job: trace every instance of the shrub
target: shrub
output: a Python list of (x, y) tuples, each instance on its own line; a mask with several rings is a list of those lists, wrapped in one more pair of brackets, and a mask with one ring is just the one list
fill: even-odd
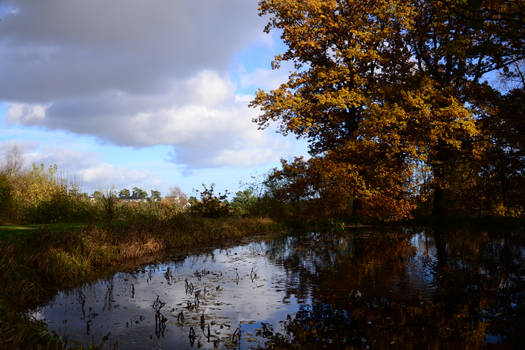
[(13, 187), (9, 179), (8, 175), (4, 173), (0, 173), (0, 220), (7, 218), (9, 210), (11, 206), (13, 198), (12, 199), (13, 193)]
[(245, 189), (247, 190), (237, 192), (230, 205), (233, 214), (243, 216), (251, 215), (254, 214), (254, 208), (258, 199), (253, 193), (250, 189)]
[(62, 222), (68, 219), (71, 208), (71, 200), (66, 187), (60, 186), (49, 195), (49, 198), (45, 198), (36, 204), (33, 215), (30, 216), (29, 221), (36, 223), (51, 223)]
[(200, 196), (200, 200), (192, 200), (191, 212), (193, 215), (213, 218), (222, 217), (229, 215), (230, 211), (229, 204), (226, 199), (228, 194), (227, 192), (223, 194), (219, 193), (215, 196), (214, 189), (214, 184), (211, 184), (209, 190), (203, 183), (203, 191), (199, 192)]

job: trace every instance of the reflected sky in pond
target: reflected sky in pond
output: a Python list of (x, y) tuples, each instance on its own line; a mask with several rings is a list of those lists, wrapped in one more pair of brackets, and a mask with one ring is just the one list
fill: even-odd
[(512, 348), (522, 341), (523, 322), (520, 316), (524, 309), (524, 247), (522, 233), (512, 232), (502, 233), (395, 229), (381, 232), (363, 231), (339, 233), (313, 233), (280, 237), (188, 257), (182, 261), (145, 266), (132, 273), (121, 272), (108, 279), (59, 293), (49, 304), (32, 313), (35, 317), (46, 322), (49, 329), (68, 339), (68, 344), (99, 345), (109, 349), (223, 348), (241, 348), (305, 346), (316, 348), (353, 346), (357, 348), (393, 347), (416, 348), (422, 346), (479, 347), (492, 343), (504, 343)]

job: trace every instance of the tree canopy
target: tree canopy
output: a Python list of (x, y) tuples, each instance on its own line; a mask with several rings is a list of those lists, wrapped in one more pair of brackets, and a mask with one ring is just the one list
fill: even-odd
[(145, 199), (148, 197), (148, 193), (144, 190), (140, 188), (137, 187), (133, 187), (131, 197), (131, 199)]
[(295, 65), (287, 81), (275, 90), (257, 92), (250, 106), (261, 108), (261, 114), (254, 120), (262, 129), (277, 121), (283, 134), (291, 133), (309, 140), (309, 160), (282, 161), (283, 168), (275, 171), (272, 176), (284, 182), (283, 192), (290, 197), (306, 197), (317, 203), (332, 203), (326, 211), (358, 212), (371, 216), (400, 218), (410, 215), (417, 201), (431, 200), (434, 214), (443, 214), (447, 192), (457, 179), (454, 171), (466, 164), (479, 164), (487, 149), (495, 144), (484, 128), (483, 120), (502, 117), (501, 106), (507, 103), (498, 90), (487, 82), (487, 74), (498, 72), (507, 80), (525, 60), (525, 0), (444, 0), (440, 1), (426, 0), (399, 1), (395, 0), (260, 0), (260, 15), (270, 16), (265, 31), (279, 30), (287, 49), (271, 63), (277, 69), (283, 61), (290, 61)]
[(118, 195), (120, 199), (129, 199), (131, 198), (131, 194), (129, 190), (130, 189), (125, 188), (121, 190)]

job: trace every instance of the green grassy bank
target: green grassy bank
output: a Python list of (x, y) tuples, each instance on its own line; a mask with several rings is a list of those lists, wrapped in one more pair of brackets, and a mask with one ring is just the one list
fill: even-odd
[(39, 225), (35, 224), (29, 225), (0, 225), (0, 240), (13, 239), (19, 239), (23, 236), (28, 235), (32, 235), (35, 231), (40, 230), (48, 230), (52, 232), (79, 231), (88, 227), (88, 224), (78, 224), (58, 223), (53, 224), (47, 224)]
[(120, 269), (130, 269), (138, 267), (148, 257), (154, 259), (169, 251), (173, 255), (181, 257), (200, 248), (233, 243), (245, 237), (271, 233), (283, 229), (271, 219), (233, 217), (216, 219), (194, 217), (182, 214), (173, 217), (168, 221), (145, 225), (124, 225), (101, 227), (93, 226), (60, 224), (40, 226), (4, 226), (0, 228), (0, 277), (2, 284), (0, 291), (0, 349), (60, 349), (66, 347), (57, 337), (49, 334), (43, 325), (28, 319), (23, 315), (26, 310), (46, 302), (60, 290), (77, 286), (81, 284), (110, 274)]

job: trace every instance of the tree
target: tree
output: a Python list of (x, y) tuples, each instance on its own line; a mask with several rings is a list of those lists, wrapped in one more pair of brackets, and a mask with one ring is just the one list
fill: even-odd
[(150, 199), (154, 201), (160, 201), (161, 199), (161, 192), (156, 190), (151, 190), (151, 194)]
[(178, 208), (183, 209), (189, 201), (187, 195), (180, 189), (181, 188), (177, 186), (175, 187), (171, 187), (169, 190), (169, 195), (165, 197), (167, 200)]
[(525, 111), (525, 86), (511, 90), (507, 94), (495, 96), (492, 111), (482, 119), (482, 126), (488, 145), (483, 155), (484, 161), (480, 168), (481, 179), (485, 187), (487, 202), (486, 209), (495, 214), (512, 215), (523, 214), (525, 207)]
[(293, 133), (308, 140), (311, 159), (299, 166), (318, 169), (317, 183), (308, 183), (309, 198), (325, 198), (334, 191), (344, 195), (344, 203), (357, 198), (360, 207), (376, 211), (377, 200), (387, 203), (381, 216), (404, 217), (414, 205), (408, 205), (418, 184), (414, 182), (414, 171), (423, 169), (430, 174), (434, 214), (442, 214), (449, 175), (464, 159), (478, 156), (480, 145), (476, 142), (480, 132), (478, 120), (485, 106), (479, 97), (495, 89), (482, 80), (491, 71), (502, 71), (525, 56), (525, 0), (466, 1), (462, 0), (426, 1), (366, 0), (260, 0), (260, 15), (270, 16), (265, 32), (275, 29), (282, 31), (281, 37), (287, 46), (286, 52), (275, 57), (271, 67), (278, 68), (283, 61), (293, 62), (294, 68), (287, 81), (278, 88), (267, 92), (258, 90), (250, 106), (261, 108), (262, 114), (254, 120), (263, 129), (273, 121), (278, 121), (283, 134)]
[(101, 200), (103, 198), (104, 194), (102, 193), (103, 192), (98, 190), (93, 192), (92, 197), (96, 199), (97, 200)]
[(17, 146), (14, 146), (5, 153), (3, 162), (0, 165), (0, 220), (5, 219), (10, 215), (10, 208), (13, 202), (15, 189), (13, 183), (16, 177), (19, 177), (22, 169), (23, 161), (21, 153)]
[(7, 218), (10, 207), (13, 200), (13, 187), (9, 177), (6, 173), (0, 171), (0, 220)]
[(19, 175), (21, 173), (23, 165), (23, 159), (22, 154), (19, 148), (15, 145), (8, 150), (4, 156), (4, 161), (1, 167), (1, 172), (9, 176)]
[(227, 200), (228, 192), (215, 194), (214, 185), (212, 183), (208, 189), (203, 183), (203, 191), (196, 191), (200, 196), (200, 200), (196, 200), (194, 197), (190, 198), (191, 208), (191, 212), (195, 215), (206, 217), (214, 218), (226, 216), (230, 214), (229, 205)]
[(145, 199), (148, 197), (148, 193), (145, 191), (137, 187), (135, 187), (132, 189), (132, 193), (131, 198), (134, 199)]
[(131, 195), (129, 189), (125, 188), (120, 191), (118, 197), (119, 195), (119, 199), (130, 199), (131, 197)]
[(235, 196), (232, 200), (230, 204), (231, 209), (235, 214), (243, 216), (247, 215), (251, 213), (258, 199), (253, 193), (250, 189), (245, 189), (245, 190), (237, 192)]

